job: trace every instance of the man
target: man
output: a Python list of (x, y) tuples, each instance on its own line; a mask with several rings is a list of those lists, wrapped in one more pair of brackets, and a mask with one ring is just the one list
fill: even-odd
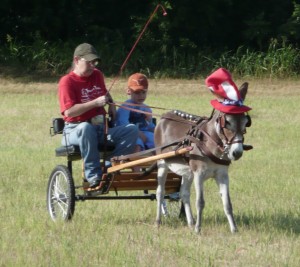
[[(72, 70), (60, 79), (59, 84), (59, 95), (60, 111), (63, 116), (65, 121), (64, 136), (62, 141), (63, 145), (79, 145), (84, 164), (85, 177), (90, 184), (90, 188), (97, 189), (102, 176), (98, 147), (104, 144), (105, 132), (105, 117), (106, 111), (104, 107), (108, 102), (113, 102), (111, 97), (106, 88), (102, 72), (95, 68), (100, 58), (97, 52), (93, 46), (87, 43), (83, 43), (76, 47), (74, 52)], [(107, 129), (107, 144), (116, 146), (112, 156), (131, 154), (134, 150), (138, 133), (137, 127), (130, 123), (129, 125), (116, 127)], [(111, 104), (107, 110), (113, 117), (115, 114), (115, 108)]]

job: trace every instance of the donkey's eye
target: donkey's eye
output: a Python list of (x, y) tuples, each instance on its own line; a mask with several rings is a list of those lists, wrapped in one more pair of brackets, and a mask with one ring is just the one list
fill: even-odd
[(226, 120), (225, 123), (225, 128), (230, 128), (231, 124), (230, 122)]

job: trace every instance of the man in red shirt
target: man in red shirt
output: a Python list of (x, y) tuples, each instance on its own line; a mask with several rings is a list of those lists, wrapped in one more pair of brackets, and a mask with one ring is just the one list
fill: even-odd
[[(104, 122), (106, 111), (104, 107), (108, 102), (113, 102), (111, 97), (106, 88), (103, 75), (101, 71), (95, 68), (99, 59), (98, 53), (93, 46), (87, 43), (83, 43), (76, 47), (73, 58), (72, 70), (60, 79), (59, 84), (59, 95), (60, 111), (63, 116), (65, 121), (64, 136), (62, 140), (62, 145), (79, 145), (84, 164), (85, 177), (90, 184), (90, 188), (97, 188), (102, 176), (98, 147), (104, 144)], [(130, 125), (108, 128), (107, 139), (108, 144), (114, 145), (115, 149), (112, 156), (124, 155), (132, 153), (134, 151), (136, 140), (138, 136), (138, 128), (133, 124), (128, 124)], [(107, 111), (114, 116), (115, 112), (114, 106), (110, 105)]]

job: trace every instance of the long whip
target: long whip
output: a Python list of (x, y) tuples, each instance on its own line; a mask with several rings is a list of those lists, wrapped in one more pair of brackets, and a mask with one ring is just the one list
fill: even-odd
[(152, 20), (155, 14), (159, 8), (161, 8), (163, 12), (163, 16), (166, 16), (167, 14), (167, 13), (164, 7), (160, 4), (158, 4), (149, 18), (140, 34), (139, 35), (137, 39), (131, 49), (123, 63), (118, 74), (114, 79), (112, 82), (111, 86), (109, 87), (108, 92), (109, 93), (112, 88), (112, 87), (114, 84), (118, 79), (122, 72), (130, 57), (134, 50), (141, 38), (147, 28), (149, 24)]

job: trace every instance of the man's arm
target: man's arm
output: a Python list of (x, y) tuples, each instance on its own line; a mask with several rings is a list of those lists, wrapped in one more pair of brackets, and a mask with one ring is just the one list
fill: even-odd
[(105, 106), (108, 101), (108, 96), (101, 96), (91, 101), (84, 103), (76, 104), (74, 105), (70, 108), (64, 111), (64, 115), (68, 117), (74, 117), (79, 116), (84, 113), (94, 108), (101, 107)]

